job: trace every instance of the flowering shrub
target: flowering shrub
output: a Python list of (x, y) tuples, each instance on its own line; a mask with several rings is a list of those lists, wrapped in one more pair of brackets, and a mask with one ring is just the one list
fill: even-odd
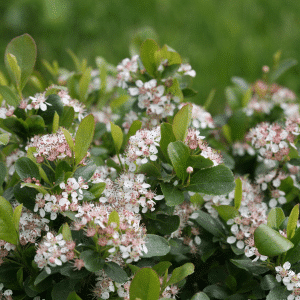
[(198, 93), (189, 87), (196, 73), (188, 63), (184, 62), (178, 53), (167, 46), (160, 47), (152, 40), (145, 40), (138, 55), (125, 59), (116, 67), (109, 65), (103, 58), (96, 58), (97, 70), (93, 69), (70, 52), (76, 66), (76, 71), (62, 70), (56, 64), (44, 63), (53, 77), (50, 86), (33, 72), (36, 56), (36, 47), (32, 38), (26, 34), (12, 40), (6, 49), (5, 64), (11, 80), (3, 79), (0, 89), (0, 148), (0, 299), (44, 299), (67, 300), (90, 299), (158, 300), (173, 299), (299, 299), (299, 243), (300, 239), (299, 216), (299, 109), (294, 92), (273, 83), (294, 61), (285, 61), (272, 71), (265, 66), (263, 79), (251, 85), (241, 78), (233, 78), (235, 86), (226, 88), (228, 107), (224, 115), (213, 118), (205, 108), (186, 101)]

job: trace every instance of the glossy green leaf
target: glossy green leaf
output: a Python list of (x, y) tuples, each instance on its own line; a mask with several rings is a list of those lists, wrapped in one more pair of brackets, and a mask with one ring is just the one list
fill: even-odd
[(266, 298), (266, 300), (279, 300), (288, 299), (288, 297), (291, 293), (291, 291), (288, 291), (284, 285), (276, 287), (270, 291)]
[(114, 211), (111, 212), (108, 219), (108, 225), (112, 223), (118, 224), (116, 225), (119, 226), (120, 224), (120, 220), (118, 212), (114, 210)]
[(201, 169), (211, 167), (213, 166), (213, 162), (208, 158), (206, 158), (200, 155), (191, 155), (188, 160), (187, 163), (187, 165), (193, 167), (195, 169)]
[(148, 253), (143, 252), (143, 258), (149, 258), (155, 256), (163, 256), (170, 252), (170, 247), (168, 241), (162, 237), (157, 235), (151, 234), (147, 234), (146, 241), (145, 239), (146, 243), (145, 245), (148, 251), (146, 252)]
[(64, 223), (62, 226), (62, 233), (64, 240), (68, 241), (72, 241), (72, 235), (71, 230), (68, 224), (69, 223)]
[(79, 125), (75, 138), (75, 148), (74, 146), (75, 154), (75, 164), (79, 164), (81, 161), (86, 155), (92, 141), (94, 133), (95, 127), (95, 122), (94, 117), (91, 113), (83, 119)]
[(67, 300), (82, 300), (82, 298), (81, 298), (77, 295), (75, 291), (74, 291), (72, 292), (71, 292), (68, 296)]
[(141, 121), (137, 120), (135, 120), (131, 125), (128, 132), (128, 138), (136, 134), (137, 131), (141, 129), (142, 123)]
[(175, 284), (179, 282), (185, 278), (193, 273), (195, 268), (193, 264), (191, 263), (187, 263), (182, 266), (174, 269), (170, 278), (168, 282), (167, 281), (167, 286)]
[(167, 92), (172, 94), (174, 98), (181, 102), (185, 99), (184, 98), (182, 91), (180, 87), (179, 81), (175, 78), (172, 79), (172, 84), (167, 90)]
[(230, 259), (231, 262), (239, 268), (243, 269), (251, 273), (256, 275), (260, 275), (265, 273), (269, 271), (269, 268), (267, 267), (261, 262), (260, 261), (254, 262), (250, 259)]
[(239, 215), (239, 211), (234, 207), (227, 205), (221, 205), (219, 206), (213, 205), (213, 207), (218, 213), (221, 218), (226, 222), (230, 219), (234, 219), (235, 217)]
[(19, 203), (21, 203), (27, 208), (32, 211), (34, 210), (36, 194), (37, 196), (38, 192), (36, 189), (30, 188), (25, 186), (21, 188), (20, 183), (16, 185), (15, 185), (13, 189), (13, 192), (16, 199)]
[(171, 216), (164, 214), (157, 214), (156, 217), (156, 219), (152, 221), (153, 226), (154, 226), (161, 235), (169, 235), (178, 229), (180, 224), (180, 217), (175, 215)]
[(177, 141), (184, 141), (187, 135), (189, 126), (190, 126), (192, 114), (192, 104), (187, 104), (182, 107), (175, 116), (173, 122), (172, 127), (174, 135), (175, 136)]
[(27, 117), (25, 121), (28, 127), (28, 130), (29, 136), (33, 136), (39, 134), (43, 134), (45, 131), (45, 124), (44, 120), (41, 116), (37, 115), (34, 115)]
[(196, 96), (198, 93), (198, 92), (190, 88), (186, 88), (182, 90), (182, 91), (184, 98), (188, 98)]
[(59, 125), (65, 128), (67, 128), (71, 127), (72, 124), (75, 116), (75, 112), (73, 107), (64, 106), (62, 115), (60, 116), (59, 121)]
[(165, 273), (169, 268), (172, 264), (171, 262), (167, 261), (162, 261), (160, 262), (151, 268), (155, 271), (156, 271), (159, 276), (163, 276)]
[(105, 182), (101, 182), (99, 183), (93, 184), (91, 188), (88, 190), (96, 197), (94, 198), (99, 198), (105, 189), (106, 185), (106, 183)]
[(72, 137), (70, 133), (67, 129), (63, 128), (61, 128), (62, 131), (68, 144), (71, 151), (74, 151), (74, 142)]
[(21, 82), (21, 70), (19, 66), (16, 58), (13, 54), (9, 53), (7, 53), (6, 56), (6, 60), (7, 60), (10, 71), (10, 76), (11, 74), (13, 78), (12, 78), (14, 82), (15, 82), (17, 87), (19, 87)]
[(271, 209), (268, 215), (267, 221), (267, 225), (272, 228), (278, 230), (280, 226), (285, 219), (285, 216), (283, 211), (280, 207), (276, 207)]
[(91, 250), (85, 250), (87, 251), (83, 251), (80, 255), (80, 258), (84, 260), (85, 266), (86, 269), (91, 272), (95, 272), (100, 270), (103, 268), (105, 261), (101, 256), (101, 254), (95, 251)]
[(88, 68), (86, 68), (79, 81), (79, 96), (81, 101), (84, 102), (86, 101), (88, 94), (88, 90), (91, 79), (91, 74), (92, 68), (90, 67)]
[(262, 279), (260, 283), (261, 288), (264, 290), (271, 290), (278, 286), (280, 286), (280, 284), (273, 275), (270, 274), (266, 274)]
[(296, 228), (297, 228), (297, 223), (299, 216), (299, 204), (298, 204), (296, 205), (295, 205), (291, 212), (289, 216), (287, 227), (287, 237), (289, 240), (294, 236)]
[(0, 93), (5, 100), (7, 104), (13, 106), (13, 107), (17, 107), (19, 104), (21, 100), (15, 92), (8, 86), (0, 85)]
[(7, 133), (2, 133), (4, 134), (0, 134), (0, 145), (7, 145), (9, 141), (9, 134)]
[(211, 233), (213, 235), (217, 237), (221, 237), (225, 235), (225, 231), (223, 226), (222, 226), (221, 222), (214, 218), (210, 215), (200, 210), (199, 210), (194, 213), (195, 215), (191, 218), (193, 219), (203, 228), (207, 231)]
[(214, 284), (212, 285), (206, 286), (203, 290), (208, 296), (214, 299), (228, 299), (229, 294), (227, 289), (225, 287), (217, 285), (218, 284)]
[(14, 245), (17, 245), (18, 241), (18, 234), (16, 230), (13, 218), (13, 209), (10, 203), (4, 198), (0, 196), (0, 239), (10, 243)]
[(161, 188), (167, 205), (170, 206), (175, 206), (180, 204), (184, 202), (184, 197), (183, 192), (177, 189), (173, 184), (165, 183), (161, 183)]
[(262, 224), (255, 230), (254, 237), (255, 245), (257, 248), (260, 254), (265, 255), (271, 257), (279, 255), (287, 251), (292, 248), (294, 244), (284, 237), (278, 232), (276, 231), (264, 224)]
[(52, 299), (59, 300), (67, 300), (69, 295), (73, 292), (75, 287), (76, 283), (75, 281), (69, 278), (66, 278), (54, 284), (53, 288), (51, 293)]
[(118, 283), (124, 283), (129, 280), (127, 273), (116, 263), (114, 262), (106, 262), (104, 266), (104, 270), (108, 277), (114, 281)]
[(161, 176), (161, 174), (156, 165), (150, 162), (150, 163), (143, 164), (138, 167), (138, 171), (137, 171), (140, 175), (140, 173), (145, 174), (149, 177), (152, 176), (158, 178), (162, 177)]
[(119, 108), (128, 101), (129, 101), (130, 97), (129, 95), (122, 95), (118, 97), (113, 99), (110, 103), (110, 108), (111, 106), (112, 110), (114, 110)]
[(30, 159), (26, 157), (22, 157), (18, 159), (15, 164), (15, 169), (17, 173), (22, 180), (29, 178), (35, 178), (39, 180), (41, 179), (37, 165)]
[(155, 77), (155, 74), (157, 70), (158, 64), (155, 53), (159, 50), (159, 46), (158, 45), (155, 41), (151, 39), (146, 39), (141, 46), (140, 55), (142, 62), (148, 73), (153, 77)]
[(59, 116), (55, 110), (54, 118), (53, 119), (52, 132), (55, 133), (56, 133), (59, 127)]
[(200, 170), (195, 173), (191, 178), (190, 184), (186, 189), (190, 191), (208, 194), (217, 195), (227, 194), (233, 190), (235, 186), (234, 179), (233, 175), (229, 168), (228, 168), (223, 165), (219, 165), (217, 166)]
[(210, 300), (210, 299), (204, 292), (200, 292), (196, 294), (190, 299), (193, 300)]
[(205, 202), (205, 201), (202, 196), (199, 193), (195, 193), (194, 195), (190, 197), (190, 202), (194, 204), (196, 206), (201, 207)]
[(23, 204), (18, 205), (14, 210), (13, 215), (13, 221), (15, 228), (18, 234), (19, 232), (19, 223), (22, 212)]
[(242, 182), (240, 178), (237, 178), (235, 181), (236, 186), (235, 186), (234, 203), (234, 207), (238, 210), (240, 207), (242, 199), (242, 192), (243, 194), (242, 187)]
[(168, 146), (171, 142), (175, 142), (176, 140), (176, 138), (173, 132), (173, 129), (171, 124), (167, 123), (162, 123), (161, 128), (161, 134), (160, 147), (165, 157), (168, 161), (170, 161), (169, 159), (168, 150)]
[(186, 171), (187, 167), (187, 162), (190, 155), (189, 150), (189, 149), (184, 143), (180, 141), (176, 141), (169, 144), (167, 150), (168, 150), (168, 154), (178, 178), (182, 180), (185, 180), (188, 174)]
[(7, 45), (5, 53), (5, 64), (12, 79), (15, 77), (7, 59), (7, 54), (9, 53), (14, 55), (17, 61), (19, 67), (21, 71), (21, 88), (22, 90), (30, 76), (33, 71), (36, 59), (37, 53), (36, 45), (32, 37), (28, 34), (24, 34), (15, 38), (11, 40), (11, 42)]
[(113, 138), (115, 149), (117, 154), (119, 154), (123, 143), (123, 133), (120, 127), (116, 125), (111, 122), (111, 133)]

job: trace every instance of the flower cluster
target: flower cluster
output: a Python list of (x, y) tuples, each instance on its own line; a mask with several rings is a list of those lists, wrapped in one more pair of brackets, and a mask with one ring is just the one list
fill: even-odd
[(159, 144), (161, 138), (160, 127), (156, 127), (151, 130), (142, 129), (137, 131), (136, 134), (130, 137), (128, 145), (126, 151), (125, 150), (126, 162), (130, 171), (135, 171), (137, 165), (145, 164), (150, 161), (156, 161), (158, 157), (157, 156), (158, 151), (157, 147)]
[(201, 150), (200, 155), (204, 157), (205, 158), (209, 158), (214, 164), (215, 167), (223, 162), (222, 157), (219, 152), (208, 146), (208, 144), (203, 140), (204, 136), (200, 136), (200, 132), (197, 130), (190, 128), (189, 127), (188, 132), (188, 133), (185, 140), (185, 144), (191, 149), (194, 150), (199, 149)]
[(83, 229), (88, 237), (93, 237), (101, 247), (105, 247), (110, 255), (108, 260), (113, 262), (116, 255), (118, 262), (118, 253), (121, 253), (122, 258), (128, 263), (139, 260), (143, 250), (145, 253), (148, 251), (145, 245), (146, 229), (140, 225), (140, 215), (124, 210), (118, 213), (118, 218), (115, 220), (110, 220), (110, 214), (116, 212), (109, 206), (91, 203), (86, 203), (78, 206), (78, 213), (75, 215), (76, 219), (73, 225), (74, 230), (79, 230)]
[(252, 156), (255, 155), (255, 151), (249, 144), (245, 142), (243, 143), (239, 142), (235, 142), (232, 146), (232, 152), (234, 156), (244, 156), (246, 153)]
[(8, 117), (12, 116), (14, 113), (15, 109), (14, 107), (7, 104), (6, 104), (5, 100), (2, 100), (2, 102), (0, 106), (0, 119), (6, 119)]
[(282, 161), (288, 158), (290, 150), (290, 146), (295, 147), (294, 142), (297, 135), (299, 135), (299, 126), (300, 120), (296, 119), (288, 119), (285, 124), (285, 126), (282, 126), (276, 123), (270, 124), (266, 123), (262, 123), (251, 129), (247, 136), (247, 140), (251, 142), (252, 146), (257, 149), (259, 154), (264, 158), (269, 160), (273, 160)]
[(10, 153), (10, 155), (6, 156), (6, 165), (8, 169), (8, 173), (11, 177), (15, 171), (15, 169), (14, 165), (17, 160), (21, 157), (23, 157), (27, 154), (25, 152), (19, 149), (17, 149)]
[(284, 262), (283, 266), (276, 266), (275, 269), (277, 274), (276, 275), (276, 281), (281, 282), (286, 286), (287, 290), (292, 292), (287, 298), (287, 300), (294, 300), (294, 299), (298, 300), (300, 297), (300, 273), (296, 274), (294, 271), (290, 270), (291, 266), (292, 265), (288, 262)]
[(138, 60), (139, 56), (137, 54), (130, 59), (128, 58), (123, 59), (121, 63), (117, 67), (118, 74), (117, 77), (117, 85), (122, 88), (124, 89), (128, 87), (128, 82), (132, 80), (131, 73), (136, 73), (138, 69)]
[(135, 213), (139, 213), (140, 207), (142, 207), (142, 213), (148, 212), (146, 210), (154, 211), (155, 201), (153, 200), (159, 200), (163, 199), (163, 195), (157, 195), (149, 189), (150, 185), (145, 182), (145, 175), (141, 174), (127, 173), (123, 173), (113, 181), (109, 178), (105, 180), (106, 183), (106, 187), (100, 200), (101, 203), (107, 203), (112, 207), (119, 212), (125, 209)]
[(51, 270), (50, 267), (60, 266), (64, 263), (70, 260), (74, 259), (75, 254), (74, 251), (76, 245), (74, 241), (68, 241), (64, 240), (62, 234), (55, 235), (49, 231), (39, 245), (36, 251), (36, 256), (35, 254), (34, 260), (40, 269), (44, 269), (49, 274), (51, 274)]

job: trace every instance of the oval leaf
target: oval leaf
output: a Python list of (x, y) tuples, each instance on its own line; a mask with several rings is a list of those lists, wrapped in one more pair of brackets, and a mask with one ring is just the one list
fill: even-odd
[(109, 278), (118, 283), (125, 283), (129, 279), (126, 272), (116, 263), (112, 262), (109, 262), (104, 265), (104, 270), (106, 274), (107, 274)]
[(105, 261), (98, 252), (91, 250), (86, 250), (80, 254), (80, 258), (84, 260), (85, 267), (88, 271), (93, 272), (95, 272), (100, 270), (103, 268)]
[(295, 245), (287, 239), (283, 237), (280, 233), (276, 231), (264, 224), (261, 224), (255, 231), (254, 235), (255, 245), (257, 248), (260, 254), (265, 255), (270, 257), (282, 254), (290, 249)]
[(113, 139), (117, 155), (118, 153), (119, 155), (120, 150), (122, 146), (123, 140), (123, 133), (120, 127), (116, 125), (111, 122), (111, 132)]
[(233, 219), (237, 216), (239, 215), (239, 211), (234, 207), (227, 205), (222, 205), (218, 206), (213, 206), (214, 209), (216, 209), (219, 215), (223, 220), (227, 222), (229, 219)]
[(297, 223), (299, 215), (299, 204), (295, 205), (291, 212), (288, 220), (287, 229), (287, 237), (289, 240), (293, 237), (295, 233), (295, 229), (297, 228)]
[(184, 196), (183, 192), (179, 190), (172, 184), (164, 183), (160, 183), (163, 194), (165, 198), (166, 204), (169, 206), (175, 206), (180, 204), (184, 202)]
[(146, 241), (145, 247), (146, 245), (148, 252), (146, 253), (143, 252), (143, 257), (146, 258), (152, 257), (155, 256), (163, 256), (170, 252), (170, 247), (168, 241), (162, 237), (157, 235), (151, 234), (147, 234)]
[(189, 103), (181, 108), (175, 116), (173, 122), (172, 126), (173, 132), (176, 138), (176, 140), (183, 141), (184, 141), (187, 135), (188, 131), (188, 127), (190, 126), (192, 113), (192, 104)]
[(75, 164), (79, 164), (81, 161), (86, 155), (92, 141), (94, 133), (95, 125), (94, 117), (90, 114), (83, 119), (79, 125), (76, 135), (75, 140)]
[(160, 50), (159, 49), (159, 47), (155, 41), (151, 39), (147, 39), (141, 46), (140, 55), (142, 62), (144, 66), (149, 74), (150, 75), (154, 77), (157, 70), (157, 62), (155, 56), (156, 51)]
[(193, 273), (195, 268), (193, 264), (191, 263), (186, 263), (184, 265), (173, 270), (171, 277), (167, 283), (167, 286), (178, 283), (179, 282), (189, 275)]
[(155, 271), (149, 268), (143, 268), (138, 271), (137, 272), (133, 279), (131, 283), (129, 292), (130, 294), (130, 300), (134, 300), (138, 299), (143, 300), (155, 300), (159, 299), (160, 291), (160, 283), (159, 278)]
[(272, 228), (278, 230), (280, 226), (285, 219), (285, 217), (284, 213), (282, 209), (278, 207), (276, 207), (271, 209), (268, 215), (267, 221), (267, 225)]
[(21, 179), (22, 180), (29, 178), (35, 178), (39, 180), (40, 180), (41, 176), (40, 178), (39, 170), (36, 164), (30, 159), (26, 157), (22, 157), (18, 159), (15, 164), (15, 169), (17, 173)]

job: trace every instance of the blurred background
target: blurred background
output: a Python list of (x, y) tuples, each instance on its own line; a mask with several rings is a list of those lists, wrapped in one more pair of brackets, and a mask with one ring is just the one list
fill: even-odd
[[(37, 43), (38, 53), (37, 71), (46, 72), (40, 59), (57, 60), (61, 67), (74, 69), (73, 62), (65, 50), (69, 48), (81, 58), (87, 58), (90, 65), (95, 66), (94, 58), (102, 55), (108, 62), (116, 65), (123, 59), (130, 56), (129, 48), (132, 41), (139, 35), (154, 38), (161, 46), (167, 44), (188, 60), (197, 73), (192, 86), (200, 93), (192, 99), (196, 104), (204, 103), (210, 91), (216, 89), (214, 103), (209, 110), (214, 114), (223, 111), (225, 101), (224, 88), (231, 83), (229, 79), (233, 76), (240, 76), (251, 82), (261, 77), (261, 66), (272, 65), (272, 57), (277, 50), (282, 50), (282, 58), (294, 58), (300, 61), (300, 1), (286, 0), (245, 0), (241, 1), (223, 0), (82, 0), (11, 0), (9, 1), (0, 1), (0, 57), (4, 56), (5, 47), (11, 39), (24, 33), (29, 33)], [(296, 92), (300, 93), (299, 66), (294, 67), (280, 79), (279, 83), (285, 85)], [(0, 67), (2, 71), (4, 63), (1, 57)]]

